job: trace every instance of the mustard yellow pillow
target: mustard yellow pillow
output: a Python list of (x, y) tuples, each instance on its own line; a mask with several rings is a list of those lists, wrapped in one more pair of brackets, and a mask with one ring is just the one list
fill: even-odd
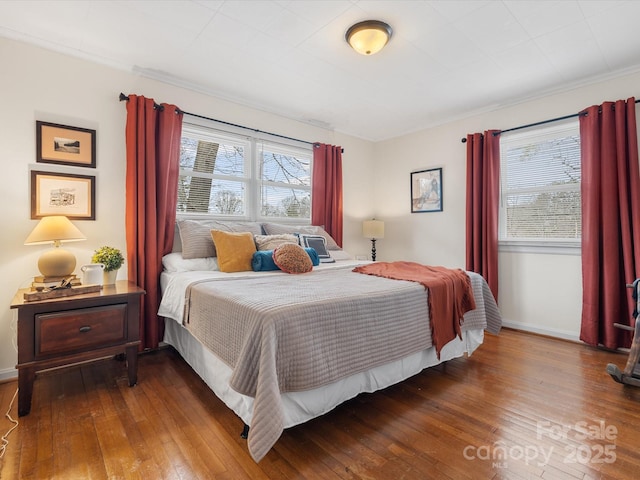
[(211, 230), (211, 234), (217, 254), (219, 270), (228, 273), (252, 270), (252, 258), (256, 250), (253, 234), (249, 232), (227, 232), (219, 230)]

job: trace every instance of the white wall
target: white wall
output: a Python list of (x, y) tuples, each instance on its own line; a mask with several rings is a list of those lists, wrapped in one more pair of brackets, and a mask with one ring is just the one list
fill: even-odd
[[(0, 379), (16, 376), (15, 325), (18, 313), (8, 308), (16, 290), (28, 286), (37, 272), (37, 259), (46, 246), (23, 246), (24, 241), (38, 221), (30, 219), (30, 202), (29, 173), (32, 169), (96, 175), (96, 221), (75, 221), (76, 226), (86, 235), (87, 241), (68, 244), (67, 248), (77, 256), (78, 266), (89, 262), (93, 250), (106, 243), (126, 251), (124, 212), (125, 208), (125, 151), (124, 134), (126, 119), (125, 105), (117, 100), (120, 92), (137, 94), (152, 97), (159, 102), (175, 103), (183, 110), (263, 130), (306, 140), (340, 145), (344, 147), (343, 167), (345, 184), (353, 186), (346, 189), (344, 197), (345, 219), (345, 249), (355, 252), (366, 252), (369, 244), (360, 234), (361, 221), (373, 215), (374, 193), (367, 186), (373, 183), (373, 149), (371, 143), (171, 86), (166, 85), (123, 71), (91, 63), (6, 39), (0, 39), (0, 89), (3, 93), (3, 104), (0, 116), (0, 162), (3, 187), (1, 193), (4, 228), (0, 229), (0, 370)], [(35, 120), (40, 120), (97, 130), (97, 169), (62, 167), (35, 163)], [(122, 268), (118, 278), (126, 278), (126, 268)]]
[[(78, 257), (78, 266), (88, 262), (94, 249), (105, 243), (125, 250), (124, 214), (125, 156), (124, 133), (126, 117), (125, 105), (117, 101), (120, 92), (144, 95), (160, 102), (174, 103), (184, 110), (263, 130), (303, 139), (344, 146), (344, 247), (353, 254), (367, 254), (371, 244), (361, 236), (361, 221), (374, 216), (386, 222), (385, 238), (377, 243), (378, 260), (410, 260), (451, 267), (464, 267), (466, 146), (459, 141), (468, 134), (493, 128), (502, 129), (574, 113), (589, 105), (640, 94), (640, 72), (586, 87), (509, 107), (375, 144), (137, 76), (131, 73), (91, 63), (13, 41), (0, 38), (0, 87), (4, 100), (0, 123), (0, 159), (3, 179), (2, 212), (5, 225), (0, 234), (0, 379), (15, 376), (16, 353), (13, 347), (16, 313), (8, 308), (17, 288), (26, 287), (37, 273), (36, 260), (45, 247), (23, 245), (24, 240), (37, 222), (30, 218), (29, 170), (33, 168), (93, 174), (97, 177), (97, 220), (75, 222), (89, 240), (67, 245)], [(581, 305), (581, 273), (579, 256), (500, 253), (500, 306), (507, 325), (574, 339), (578, 337)], [(95, 170), (35, 164), (35, 120), (43, 120), (97, 130), (97, 166)], [(410, 171), (443, 166), (444, 212), (410, 214)], [(123, 268), (119, 278), (125, 278), (127, 272)]]
[[(590, 105), (640, 95), (640, 72), (486, 113), (376, 144), (376, 213), (386, 224), (385, 238), (378, 243), (379, 260), (392, 260), (405, 259), (443, 266), (465, 268), (465, 215), (466, 145), (460, 142), (469, 133), (480, 132), (490, 129), (504, 129), (576, 113)], [(501, 252), (499, 256), (499, 303), (506, 325), (575, 340), (579, 335), (582, 296), (581, 275), (581, 256), (574, 255), (520, 254)], [(410, 171), (443, 166), (443, 212), (421, 213), (410, 214)]]

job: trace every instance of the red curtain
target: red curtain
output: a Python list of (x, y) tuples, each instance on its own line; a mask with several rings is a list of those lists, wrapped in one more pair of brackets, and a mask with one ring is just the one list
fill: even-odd
[(160, 297), (159, 278), (162, 267), (162, 256), (171, 251), (174, 236), (181, 129), (183, 115), (176, 106), (167, 104), (157, 105), (153, 100), (141, 96), (129, 95), (127, 106), (126, 141), (126, 224), (128, 279), (147, 291), (142, 303), (140, 323), (141, 349), (156, 348), (163, 336), (164, 324), (157, 315)]
[(590, 107), (580, 114), (581, 155), (582, 235), (583, 304), (582, 309), (581, 340), (591, 345), (601, 344), (608, 348), (630, 347), (631, 333), (614, 327), (614, 323), (630, 324), (635, 303), (632, 297), (632, 290), (625, 285), (632, 283), (640, 271), (640, 176), (638, 162), (638, 148), (634, 97), (626, 101), (606, 102), (599, 106)]
[(499, 203), (500, 165), (499, 131), (490, 130), (483, 133), (467, 134), (467, 166), (466, 229), (466, 269), (481, 274), (487, 282), (496, 300), (498, 299), (498, 225)]
[(343, 203), (342, 170), (342, 147), (316, 143), (314, 146), (312, 184), (312, 205), (311, 220), (313, 225), (321, 225), (335, 240), (338, 245), (342, 247), (343, 231)]

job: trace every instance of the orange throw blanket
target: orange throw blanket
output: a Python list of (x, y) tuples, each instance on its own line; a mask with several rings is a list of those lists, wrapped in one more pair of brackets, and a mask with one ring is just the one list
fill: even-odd
[(443, 267), (428, 266), (412, 262), (400, 262), (378, 262), (356, 267), (353, 271), (359, 273), (400, 280), (406, 280), (421, 283), (428, 292), (428, 306), (432, 336), (432, 341), (439, 359), (442, 347), (457, 336), (461, 339), (461, 328), (464, 313), (476, 309), (470, 278), (462, 269), (450, 269)]

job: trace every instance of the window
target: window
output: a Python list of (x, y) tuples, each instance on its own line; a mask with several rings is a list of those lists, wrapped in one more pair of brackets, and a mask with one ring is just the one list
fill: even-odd
[(261, 199), (261, 217), (290, 217), (311, 219), (311, 150), (305, 153), (292, 151), (291, 148), (272, 144), (261, 143), (258, 147), (260, 162)]
[(581, 206), (580, 183), (581, 177), (579, 128), (577, 120), (569, 123), (557, 124), (524, 133), (502, 134), (500, 143), (501, 167), (500, 245), (527, 245), (556, 247), (560, 246), (579, 247), (581, 235)]
[(304, 148), (292, 144), (272, 142), (266, 139), (217, 130), (208, 127), (184, 123), (181, 142), (177, 214), (189, 213), (219, 217), (250, 220), (282, 220), (295, 218), (297, 222), (310, 222), (311, 212), (311, 167), (312, 147)]

